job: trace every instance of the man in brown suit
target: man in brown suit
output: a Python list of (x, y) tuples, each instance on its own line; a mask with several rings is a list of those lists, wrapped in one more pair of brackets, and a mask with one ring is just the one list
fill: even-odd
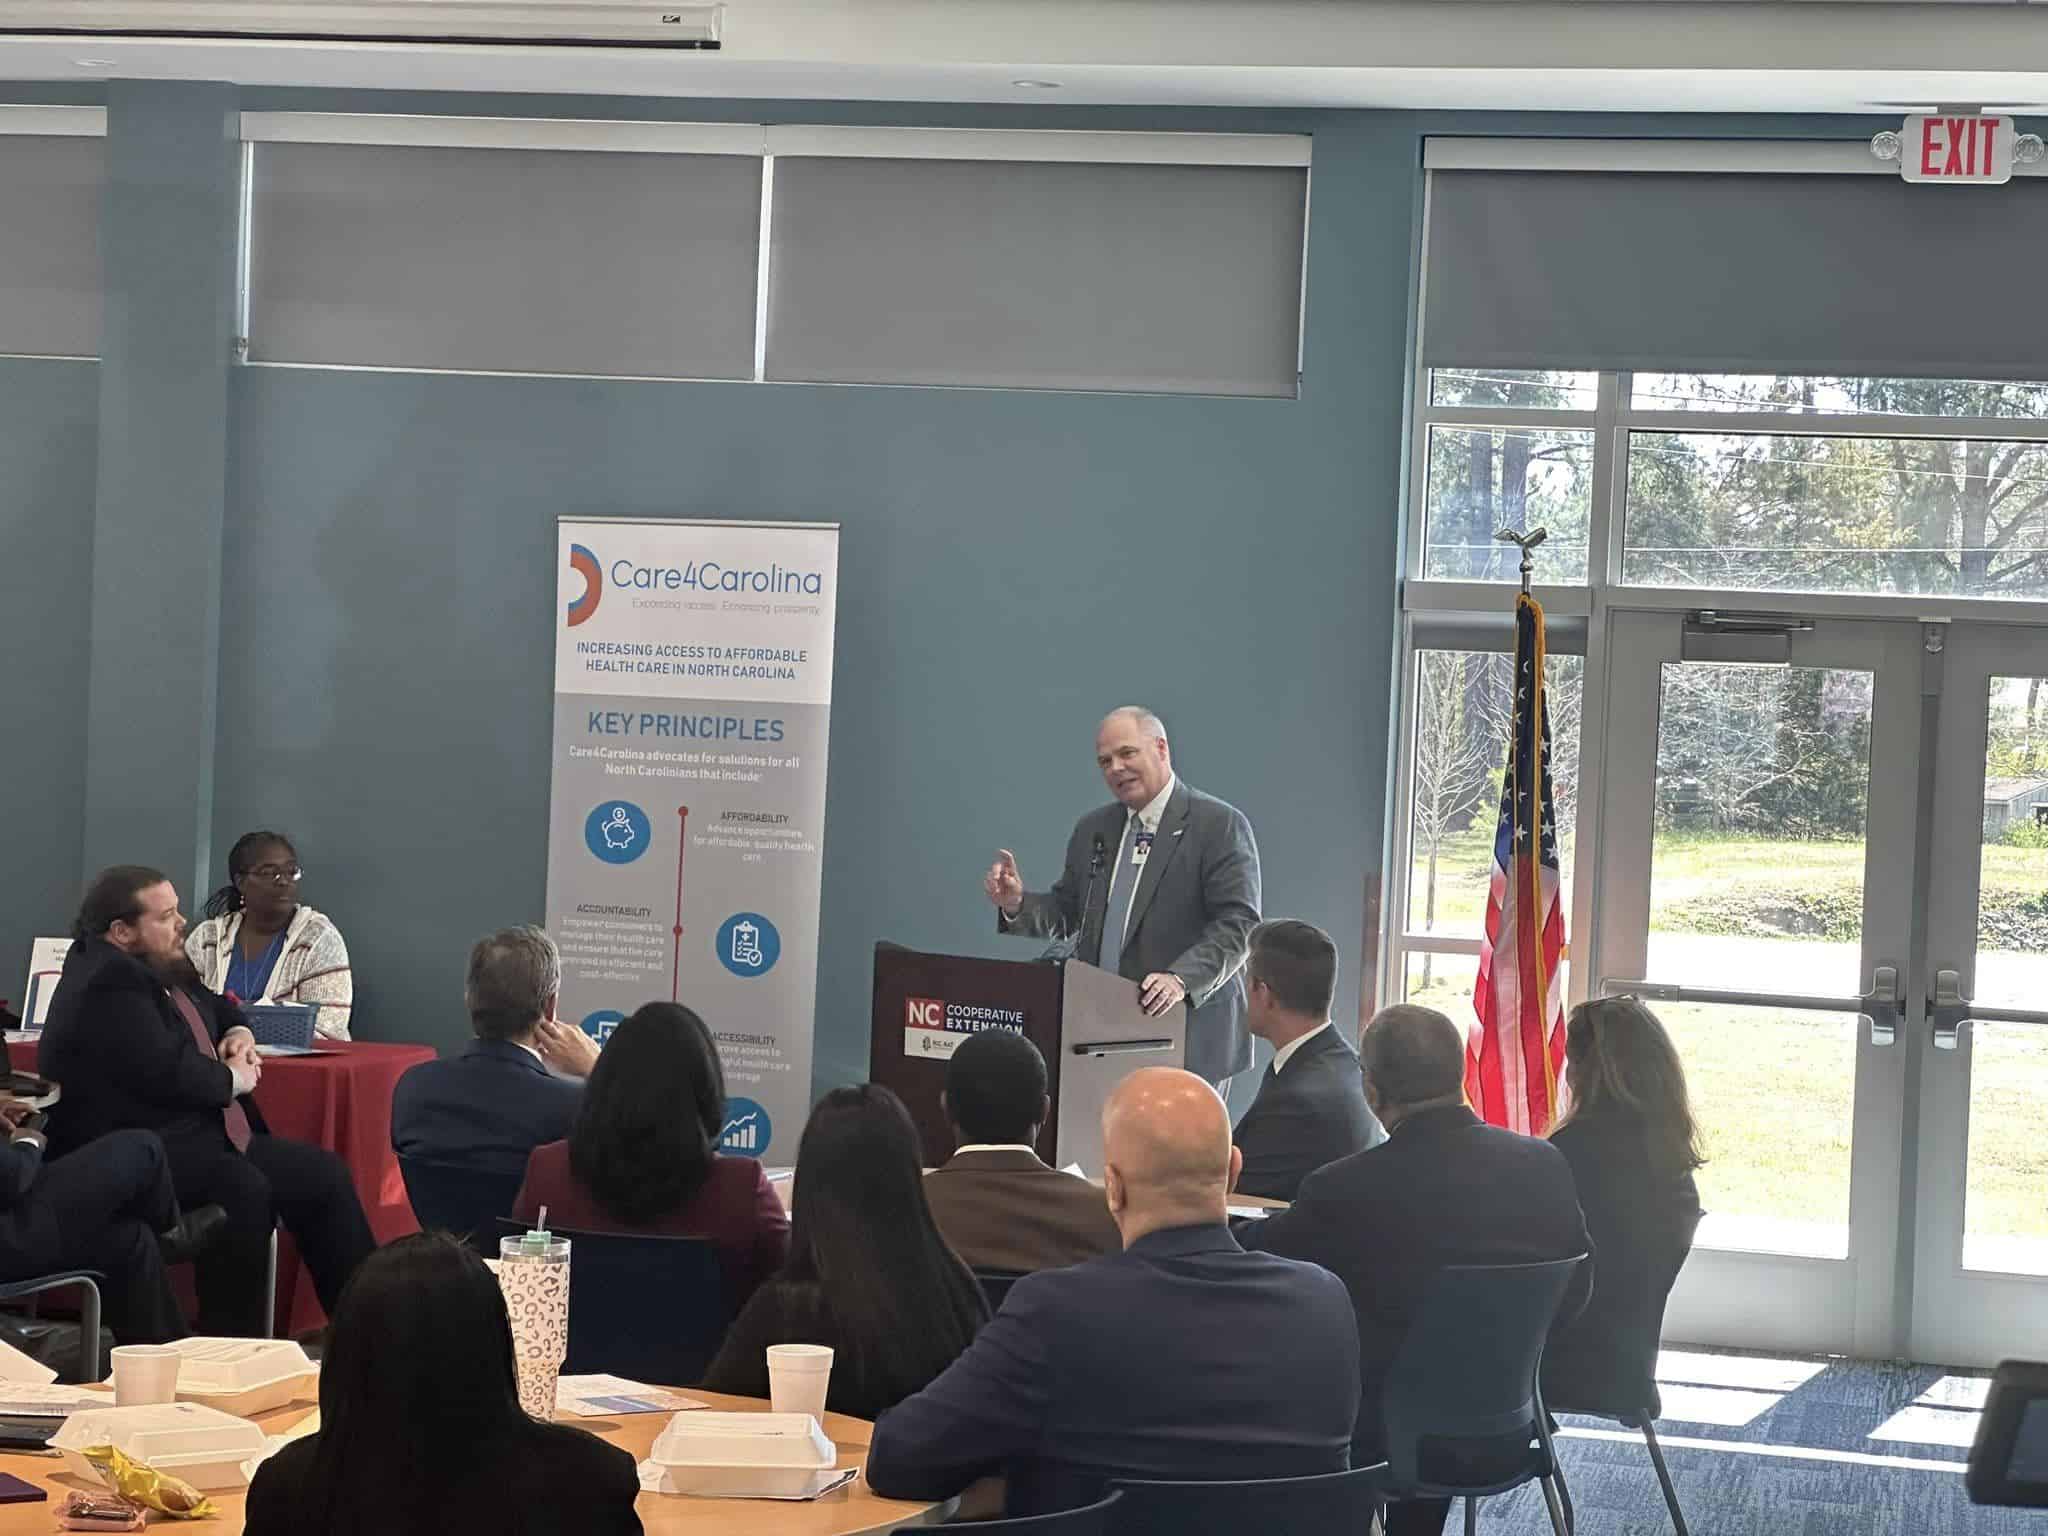
[(1121, 1239), (1100, 1186), (1046, 1165), (1033, 1149), (1040, 1129), (1050, 1114), (1046, 1067), (1037, 1048), (1021, 1034), (991, 1029), (962, 1041), (951, 1061), (941, 1103), (954, 1130), (958, 1151), (925, 1179), (929, 1203), (943, 1236), (970, 1268), (1021, 1273), (1062, 1267), (1122, 1249)]

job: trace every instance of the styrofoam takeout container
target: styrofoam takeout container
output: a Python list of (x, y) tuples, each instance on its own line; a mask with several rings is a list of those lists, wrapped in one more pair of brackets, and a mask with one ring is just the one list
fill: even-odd
[(312, 1400), (317, 1391), (317, 1368), (299, 1344), (289, 1340), (189, 1337), (169, 1345), (181, 1355), (177, 1396), (241, 1418), (263, 1413), (300, 1399)]
[(248, 1485), (244, 1464), (260, 1456), (268, 1444), (264, 1432), (251, 1422), (200, 1404), (183, 1402), (125, 1407), (92, 1408), (70, 1415), (48, 1443), (63, 1454), (68, 1470), (96, 1486), (101, 1479), (82, 1453), (88, 1448), (111, 1444), (135, 1460), (182, 1479), (203, 1491), (239, 1489)]
[(814, 1417), (806, 1414), (728, 1413), (694, 1410), (677, 1413), (654, 1443), (649, 1459), (660, 1469), (662, 1491), (734, 1497), (801, 1497), (809, 1494), (836, 1465), (838, 1451)]

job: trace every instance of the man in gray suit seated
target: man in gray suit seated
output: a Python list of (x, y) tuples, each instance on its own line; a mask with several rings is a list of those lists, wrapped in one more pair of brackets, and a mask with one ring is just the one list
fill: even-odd
[(996, 1028), (964, 1039), (949, 1063), (942, 1103), (957, 1140), (953, 1157), (927, 1175), (925, 1187), (932, 1214), (948, 1244), (974, 1269), (1021, 1273), (1066, 1266), (1122, 1249), (1121, 1239), (1101, 1186), (1045, 1164), (1033, 1147), (1051, 1110), (1046, 1065), (1035, 1044), (1020, 1034)]
[(1252, 1060), (1242, 976), (1250, 930), (1258, 922), (1261, 891), (1258, 854), (1249, 821), (1235, 808), (1180, 781), (1173, 770), (1165, 726), (1149, 709), (1125, 705), (1104, 718), (1096, 737), (1096, 762), (1115, 801), (1080, 818), (1069, 841), (1063, 872), (1048, 892), (1026, 892), (1011, 851), (1001, 850), (985, 878), (985, 893), (998, 910), (998, 932), (1075, 940), (1075, 956), (1137, 982), (1145, 1011), (1157, 1017), (1183, 1001), (1189, 1004), (1186, 1068), (1221, 1089)]

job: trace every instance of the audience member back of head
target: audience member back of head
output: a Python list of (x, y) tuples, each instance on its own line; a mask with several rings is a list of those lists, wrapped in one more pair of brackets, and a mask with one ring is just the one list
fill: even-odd
[(1126, 1246), (1122, 1253), (1019, 1279), (995, 1318), (951, 1370), (877, 1423), (866, 1475), (877, 1493), (908, 1498), (946, 1498), (985, 1474), (1005, 1475), (1011, 1516), (1091, 1503), (1116, 1478), (1235, 1480), (1311, 1475), (1345, 1468), (1358, 1398), (1355, 1324), (1343, 1285), (1321, 1268), (1243, 1251), (1226, 1226), (1227, 1188), (1238, 1167), (1226, 1109), (1211, 1086), (1183, 1071), (1155, 1067), (1131, 1074), (1115, 1091), (1104, 1113), (1106, 1196)]
[[(1241, 1230), (1246, 1245), (1319, 1263), (1343, 1279), (1357, 1312), (1362, 1393), (1353, 1460), (1362, 1465), (1382, 1458), (1379, 1401), (1388, 1367), (1437, 1270), (1447, 1265), (1534, 1262), (1577, 1256), (1589, 1247), (1570, 1169), (1561, 1153), (1547, 1142), (1483, 1124), (1466, 1104), (1463, 1096), (1464, 1040), (1456, 1025), (1439, 1012), (1400, 1004), (1378, 1013), (1366, 1029), (1361, 1054), (1368, 1102), (1388, 1133), (1388, 1141), (1309, 1174), (1291, 1208)], [(1560, 1316), (1576, 1316), (1591, 1285), (1591, 1264), (1580, 1265)]]
[(1051, 1112), (1046, 1065), (1036, 1046), (1022, 1034), (991, 1029), (964, 1040), (948, 1064), (942, 1106), (955, 1135), (956, 1152), (927, 1177), (926, 1188), (935, 1219), (949, 1244), (974, 1269), (1018, 1273), (1065, 1265), (1118, 1250), (1122, 1242), (1098, 1185), (1046, 1165), (1033, 1148)]
[(1689, 1250), (1701, 1209), (1693, 1172), (1703, 1161), (1681, 1061), (1669, 1036), (1652, 1011), (1633, 998), (1608, 998), (1582, 1003), (1569, 1017), (1566, 1041), (1566, 1079), (1571, 1110), (1549, 1137), (1569, 1162), (1599, 1265), (1598, 1283), (1584, 1312), (1554, 1336), (1543, 1360), (1546, 1389), (1575, 1404), (1640, 1407), (1648, 1391), (1665, 1294)]
[(728, 1312), (737, 1311), (788, 1255), (789, 1215), (757, 1159), (723, 1156), (715, 1149), (724, 1124), (726, 1099), (722, 1068), (711, 1032), (695, 1012), (671, 1001), (645, 1004), (617, 1026), (593, 1069), (569, 1137), (534, 1149), (512, 1213), (519, 1221), (536, 1221), (543, 1206), (554, 1229), (705, 1238), (718, 1246)]
[(633, 1457), (578, 1428), (535, 1423), (519, 1407), (509, 1318), (496, 1280), (474, 1252), (446, 1236), (423, 1234), (398, 1240), (363, 1263), (333, 1316), (320, 1382), (321, 1430), (263, 1462), (248, 1493), (248, 1536), (443, 1536), (450, 1532), (490, 1532), (497, 1536), (552, 1536), (565, 1531), (621, 1536), (642, 1531), (634, 1505), (639, 1489)]
[(827, 1402), (830, 1410), (870, 1418), (926, 1385), (961, 1354), (987, 1315), (975, 1277), (939, 1235), (924, 1192), (916, 1130), (902, 1102), (886, 1087), (868, 1084), (831, 1091), (814, 1108), (800, 1140), (789, 1257), (782, 1270), (759, 1288), (735, 1320), (702, 1385), (711, 1390), (765, 1398), (769, 1394), (765, 1350), (777, 1343), (814, 1343), (835, 1349)]

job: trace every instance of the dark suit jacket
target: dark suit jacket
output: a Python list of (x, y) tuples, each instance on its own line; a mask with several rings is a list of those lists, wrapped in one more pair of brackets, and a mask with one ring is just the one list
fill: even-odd
[(1584, 1312), (1555, 1333), (1543, 1359), (1546, 1399), (1555, 1394), (1558, 1403), (1598, 1410), (1610, 1404), (1634, 1410), (1656, 1400), (1653, 1368), (1666, 1295), (1687, 1255), (1701, 1210), (1692, 1171), (1657, 1167), (1650, 1157), (1645, 1125), (1638, 1115), (1616, 1110), (1575, 1115), (1550, 1138), (1571, 1166), (1588, 1230), (1599, 1257), (1599, 1281)]
[(965, 1354), (926, 1389), (880, 1417), (873, 1432), (865, 1474), (872, 1489), (885, 1497), (931, 1499), (950, 1497), (984, 1474), (1007, 1474), (1007, 1514), (1027, 1514), (1091, 1503), (1114, 1478), (1237, 1480), (1317, 1474), (1345, 1469), (1357, 1398), (1355, 1327), (1343, 1287), (1322, 1269), (1243, 1252), (1224, 1226), (1155, 1231), (1120, 1254), (1022, 1278)]
[[(39, 1046), (39, 1073), (62, 1084), (62, 1096), (50, 1113), (51, 1153), (57, 1157), (113, 1130), (132, 1127), (156, 1131), (174, 1164), (195, 1154), (216, 1154), (228, 1144), (222, 1113), (234, 1094), (228, 1066), (202, 1052), (159, 977), (146, 965), (100, 938), (76, 942), (68, 952)], [(186, 986), (216, 1042), (242, 1018), (238, 1008), (194, 982)]]
[[(1380, 1400), (1386, 1374), (1433, 1274), (1446, 1265), (1540, 1262), (1588, 1252), (1591, 1247), (1565, 1156), (1547, 1142), (1487, 1125), (1463, 1105), (1427, 1111), (1398, 1124), (1385, 1143), (1322, 1168), (1305, 1179), (1291, 1208), (1262, 1221), (1247, 1223), (1240, 1234), (1247, 1246), (1320, 1263), (1343, 1279), (1356, 1309), (1363, 1394), (1352, 1458), (1360, 1466), (1383, 1458)], [(1559, 1313), (1562, 1319), (1577, 1315), (1593, 1283), (1590, 1263), (1580, 1266)]]
[(647, 1225), (629, 1226), (613, 1217), (572, 1171), (567, 1140), (541, 1144), (532, 1153), (511, 1214), (520, 1221), (533, 1222), (545, 1205), (552, 1227), (572, 1231), (700, 1238), (712, 1242), (718, 1251), (728, 1313), (736, 1313), (768, 1276), (781, 1267), (788, 1255), (790, 1224), (788, 1213), (756, 1158), (715, 1155), (704, 1183), (679, 1206)]
[[(396, 1511), (390, 1528), (412, 1532), (490, 1532), (497, 1536), (557, 1536), (569, 1532), (599, 1536), (639, 1536), (643, 1528), (634, 1506), (640, 1487), (634, 1457), (573, 1426), (533, 1424), (516, 1428), (498, 1443), (451, 1445), (434, 1441), (432, 1425), (421, 1426), (424, 1443), (433, 1448), (447, 1479), (425, 1507)], [(317, 1433), (283, 1448), (260, 1466), (247, 1494), (246, 1536), (297, 1536), (313, 1522), (303, 1489), (321, 1436)], [(375, 1488), (356, 1489), (355, 1497), (372, 1498)]]
[[(1117, 971), (1134, 982), (1161, 970), (1177, 975), (1188, 988), (1187, 1070), (1216, 1083), (1251, 1066), (1251, 1045), (1244, 1021), (1245, 995), (1242, 974), (1250, 931), (1259, 919), (1261, 880), (1258, 853), (1249, 822), (1235, 807), (1177, 781), (1162, 814), (1153, 847), (1133, 896)], [(1015, 920), (997, 913), (998, 931), (1061, 938), (1078, 936), (1075, 955), (1091, 964), (1099, 962), (1105, 909), (1129, 811), (1116, 801), (1080, 818), (1069, 841), (1063, 873), (1048, 893), (1027, 893)], [(1094, 841), (1099, 835), (1106, 846), (1103, 868), (1090, 884)]]
[(1103, 1189), (1087, 1180), (1052, 1168), (1027, 1149), (960, 1152), (926, 1175), (924, 1191), (943, 1238), (970, 1267), (981, 1270), (1024, 1272), (1061, 1267), (1121, 1250), (1121, 1234), (1109, 1214)]
[(392, 1104), (392, 1142), (399, 1155), (514, 1176), (522, 1175), (535, 1146), (567, 1138), (581, 1101), (583, 1082), (553, 1075), (531, 1052), (510, 1041), (477, 1039), (462, 1056), (422, 1063), (408, 1070), (397, 1083)]
[(1243, 1194), (1292, 1202), (1303, 1179), (1319, 1167), (1377, 1144), (1385, 1136), (1366, 1104), (1359, 1057), (1335, 1025), (1300, 1044), (1279, 1075), (1267, 1068), (1254, 1101), (1237, 1124), (1233, 1138), (1244, 1159), (1238, 1189)]

